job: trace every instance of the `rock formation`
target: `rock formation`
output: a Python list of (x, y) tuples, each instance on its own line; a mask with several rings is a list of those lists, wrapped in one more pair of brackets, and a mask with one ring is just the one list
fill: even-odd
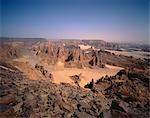
[(98, 53), (98, 52), (93, 50), (90, 54), (86, 54), (85, 51), (82, 50), (78, 47), (74, 47), (60, 45), (52, 43), (41, 43), (35, 46), (37, 47), (32, 50), (36, 51), (36, 55), (41, 57), (45, 63), (45, 61), (49, 64), (55, 64), (59, 61), (63, 62), (65, 67), (75, 67), (79, 68), (88, 67), (96, 67), (94, 66), (100, 67), (104, 67), (104, 63), (101, 63), (101, 58)]
[[(107, 98), (112, 99), (116, 99), (123, 103), (128, 104), (128, 108), (126, 105), (126, 107), (131, 110), (126, 110), (126, 108), (119, 108), (121, 103), (117, 103), (115, 102), (111, 104), (114, 105), (110, 108), (117, 109), (114, 107), (118, 107), (116, 108), (121, 110), (118, 111), (122, 111), (131, 114), (133, 113), (132, 108), (140, 108), (144, 110), (145, 109), (150, 109), (146, 106), (148, 105), (150, 100), (148, 96), (150, 96), (150, 94), (148, 84), (149, 78), (147, 78), (144, 76), (128, 70), (121, 70), (121, 71), (116, 74), (116, 75), (111, 77), (107, 76), (101, 78), (95, 82), (95, 90), (98, 92), (102, 92), (105, 96)], [(91, 88), (92, 83), (91, 82), (84, 87), (91, 89), (92, 92), (93, 90), (93, 85)]]
[(79, 83), (81, 82), (80, 76), (83, 75), (81, 73), (78, 75), (74, 75), (70, 77), (72, 79), (76, 85), (80, 87)]
[[(31, 66), (29, 62), (16, 62), (11, 59), (18, 58), (19, 54), (23, 49), (23, 53), (28, 53), (26, 47), (23, 47), (22, 50), (17, 50), (19, 49), (11, 44), (6, 44), (0, 47), (2, 57), (2, 61), (0, 58), (0, 79), (1, 83), (0, 88), (0, 117), (5, 118), (72, 118), (148, 118), (149, 116), (150, 91), (149, 90), (149, 77), (148, 68), (144, 60), (134, 58), (120, 55), (116, 55), (102, 50), (97, 51), (92, 48), (87, 51), (81, 50), (77, 45), (67, 45), (67, 41), (64, 45), (52, 42), (37, 42), (36, 44), (32, 45), (32, 49), (34, 56), (41, 59), (40, 61), (35, 63)], [(116, 75), (112, 76), (105, 76), (97, 80), (95, 83), (93, 79), (83, 88), (78, 86), (81, 81), (81, 74), (75, 74), (70, 77), (76, 85), (64, 83), (57, 84), (53, 83), (53, 75), (47, 68), (43, 66), (45, 61), (49, 65), (55, 64), (60, 61), (63, 63), (65, 67), (73, 67), (82, 68), (86, 67), (95, 68), (104, 67), (104, 64), (117, 65), (126, 69), (119, 71)], [(97, 41), (91, 41), (94, 45)], [(76, 44), (81, 43), (76, 41), (75, 40)], [(31, 79), (37, 77), (39, 79)], [(69, 43), (74, 44), (74, 41)]]
[(53, 81), (53, 75), (46, 70), (45, 70), (43, 66), (37, 64), (36, 63), (35, 68), (42, 73), (45, 78), (49, 78), (50, 81)]
[[(26, 118), (51, 118), (49, 117), (55, 118), (59, 117), (60, 118), (82, 118), (86, 117), (93, 118), (103, 117), (105, 118), (110, 117), (114, 118), (118, 117), (127, 118), (147, 118), (149, 115), (149, 103), (150, 99), (149, 98), (150, 94), (149, 89), (147, 83), (148, 79), (143, 76), (139, 76), (138, 74), (128, 71), (123, 71), (125, 70), (120, 71), (117, 75), (111, 77), (107, 76), (100, 79), (95, 83), (92, 79), (89, 88), (92, 90), (86, 90), (80, 87), (69, 85), (71, 84), (60, 83), (62, 84), (55, 84), (45, 80), (31, 80), (13, 65), (5, 62), (0, 62), (0, 67), (1, 73), (0, 71), (1, 82), (2, 82), (0, 86), (1, 90), (0, 116), (4, 118), (9, 116), (13, 117)], [(35, 68), (40, 72), (45, 74), (44, 68), (36, 63)], [(79, 75), (74, 75), (76, 76), (71, 76), (76, 79), (80, 80)]]

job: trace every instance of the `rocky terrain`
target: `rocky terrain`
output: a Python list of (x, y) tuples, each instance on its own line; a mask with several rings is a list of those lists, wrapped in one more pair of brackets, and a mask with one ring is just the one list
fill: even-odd
[(33, 50), (36, 51), (36, 55), (41, 57), (43, 61), (49, 64), (55, 64), (59, 61), (65, 63), (64, 67), (75, 67), (79, 68), (88, 67), (96, 67), (96, 66), (100, 67), (104, 67), (104, 65), (101, 61), (101, 59), (97, 52), (95, 51), (90, 52), (92, 53), (86, 53), (78, 47), (67, 46), (59, 45), (56, 44), (51, 42), (45, 43), (40, 43), (33, 46)]
[[(108, 107), (107, 103), (107, 99), (103, 96), (99, 96), (99, 97), (92, 92), (81, 88), (76, 86), (72, 86), (68, 84), (63, 83), (59, 85), (57, 85), (45, 80), (42, 80), (36, 81), (28, 79), (25, 75), (16, 68), (13, 66), (7, 63), (1, 62), (1, 82), (2, 80), (1, 89), (1, 111), (0, 116), (4, 118), (5, 117), (10, 117), (8, 116), (14, 117), (29, 118), (29, 117), (33, 118), (48, 117), (55, 117), (53, 118), (60, 117), (97, 117), (102, 110)], [(94, 102), (98, 100), (102, 100), (97, 103), (102, 102), (103, 106), (99, 108), (96, 107)]]
[(0, 107), (1, 109), (0, 116), (4, 118), (12, 117), (25, 118), (41, 118), (45, 117), (50, 118), (50, 117), (57, 118), (95, 118), (99, 117), (106, 118), (116, 118), (120, 117), (127, 118), (148, 118), (149, 112), (149, 98), (150, 94), (148, 86), (148, 79), (135, 75), (131, 73), (128, 73), (124, 70), (120, 71), (117, 75), (110, 77), (107, 76), (100, 79), (96, 82), (92, 82), (85, 86), (86, 88), (90, 88), (89, 90), (81, 88), (81, 87), (63, 83), (59, 84), (55, 84), (46, 80), (31, 80), (19, 70), (12, 65), (5, 62), (1, 62), (0, 64), (1, 74), (0, 72), (1, 80), (1, 100)]
[(101, 59), (102, 57), (103, 62), (111, 65), (118, 66), (122, 67), (126, 69), (130, 69), (135, 71), (139, 73), (143, 73), (147, 76), (150, 76), (149, 73), (149, 66), (148, 62), (143, 59), (137, 59), (131, 56), (117, 55), (116, 55), (113, 53), (111, 53), (107, 51), (101, 51), (100, 49), (99, 53), (101, 54)]
[[(80, 48), (79, 44), (90, 44), (94, 46), (94, 42), (86, 41), (61, 41), (55, 42), (51, 41), (33, 40), (29, 43), (24, 41), (18, 42), (19, 38), (17, 41), (2, 41), (0, 49), (1, 53), (0, 66), (0, 77), (1, 81), (0, 90), (0, 117), (3, 118), (149, 118), (149, 112), (150, 95), (149, 84), (149, 66), (145, 60), (127, 56), (114, 54), (101, 49), (97, 49), (91, 48), (83, 50)], [(67, 83), (65, 82), (55, 83), (57, 72), (62, 71), (69, 79), (73, 83)], [(109, 76), (108, 73), (112, 70), (107, 68), (113, 64), (113, 68), (118, 66), (124, 68), (114, 75)], [(99, 76), (95, 79), (93, 75), (99, 72), (106, 69), (104, 77)], [(82, 87), (81, 85), (86, 79), (83, 70), (91, 79)], [(75, 68), (80, 70), (77, 71), (70, 71), (72, 75), (67, 75), (66, 70), (67, 69), (71, 70)], [(59, 80), (63, 80), (63, 77), (59, 76)], [(93, 73), (89, 74), (93, 69)], [(88, 69), (88, 71), (84, 69)]]
[[(52, 42), (46, 43), (48, 42), (46, 42), (42, 43), (34, 44), (33, 49), (36, 53), (36, 55), (41, 57), (42, 58), (44, 57), (43, 61), (49, 64), (55, 64), (59, 61), (60, 61), (65, 64), (63, 65), (68, 68), (69, 67), (73, 67), (82, 68), (86, 67), (93, 68), (104, 68), (105, 66), (105, 64), (122, 67), (127, 69), (129, 68), (133, 70), (133, 69), (139, 72), (143, 73), (143, 72), (147, 75), (149, 75), (148, 71), (147, 71), (149, 68), (147, 60), (146, 60), (139, 58), (138, 59), (133, 57), (134, 56), (117, 55), (113, 53), (100, 49), (96, 49), (91, 48), (84, 50), (80, 49), (80, 47), (74, 45), (64, 46), (60, 43), (60, 44)], [(85, 42), (87, 42), (86, 40)]]
[(19, 51), (18, 48), (12, 45), (8, 44), (1, 43), (0, 46), (0, 51), (1, 51), (0, 55), (0, 59), (11, 58), (17, 58), (21, 56)]

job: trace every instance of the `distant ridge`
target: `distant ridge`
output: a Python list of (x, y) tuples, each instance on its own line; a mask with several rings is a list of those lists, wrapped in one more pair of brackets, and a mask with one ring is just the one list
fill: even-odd
[(0, 41), (8, 41), (6, 42), (13, 41), (21, 41), (25, 42), (30, 40), (30, 41), (34, 40), (33, 41), (37, 40), (35, 41), (46, 41), (46, 39), (44, 38), (28, 38), (14, 37), (0, 37)]

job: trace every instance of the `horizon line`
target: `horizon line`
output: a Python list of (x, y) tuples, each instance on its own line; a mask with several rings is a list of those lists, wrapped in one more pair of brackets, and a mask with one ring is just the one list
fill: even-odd
[(150, 43), (146, 43), (134, 42), (122, 42), (112, 41), (108, 41), (104, 39), (93, 38), (93, 39), (92, 38), (88, 39), (90, 38), (85, 39), (81, 38), (83, 39), (75, 38), (61, 38), (63, 39), (59, 38), (53, 38), (39, 37), (6, 37), (8, 36), (4, 37), (3, 36), (1, 37), (0, 35), (0, 39), (4, 38), (7, 39), (12, 39), (10, 38), (15, 39), (15, 38), (18, 39), (39, 39), (52, 40), (57, 40), (55, 41), (60, 40), (82, 40), (80, 41), (85, 40), (93, 40), (94, 41), (95, 40), (104, 41), (110, 43), (124, 44), (139, 44), (146, 45), (150, 45)]

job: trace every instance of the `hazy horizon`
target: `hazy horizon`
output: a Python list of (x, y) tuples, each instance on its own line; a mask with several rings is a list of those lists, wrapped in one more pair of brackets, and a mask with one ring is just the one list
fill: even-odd
[(149, 28), (148, 30), (149, 24), (149, 0), (110, 0), (112, 1), (106, 0), (47, 0), (2, 0), (1, 5), (1, 28), (2, 26), (0, 37), (14, 37), (35, 38), (58, 39), (98, 39), (110, 42), (135, 43), (141, 43), (145, 44), (149, 43)]

